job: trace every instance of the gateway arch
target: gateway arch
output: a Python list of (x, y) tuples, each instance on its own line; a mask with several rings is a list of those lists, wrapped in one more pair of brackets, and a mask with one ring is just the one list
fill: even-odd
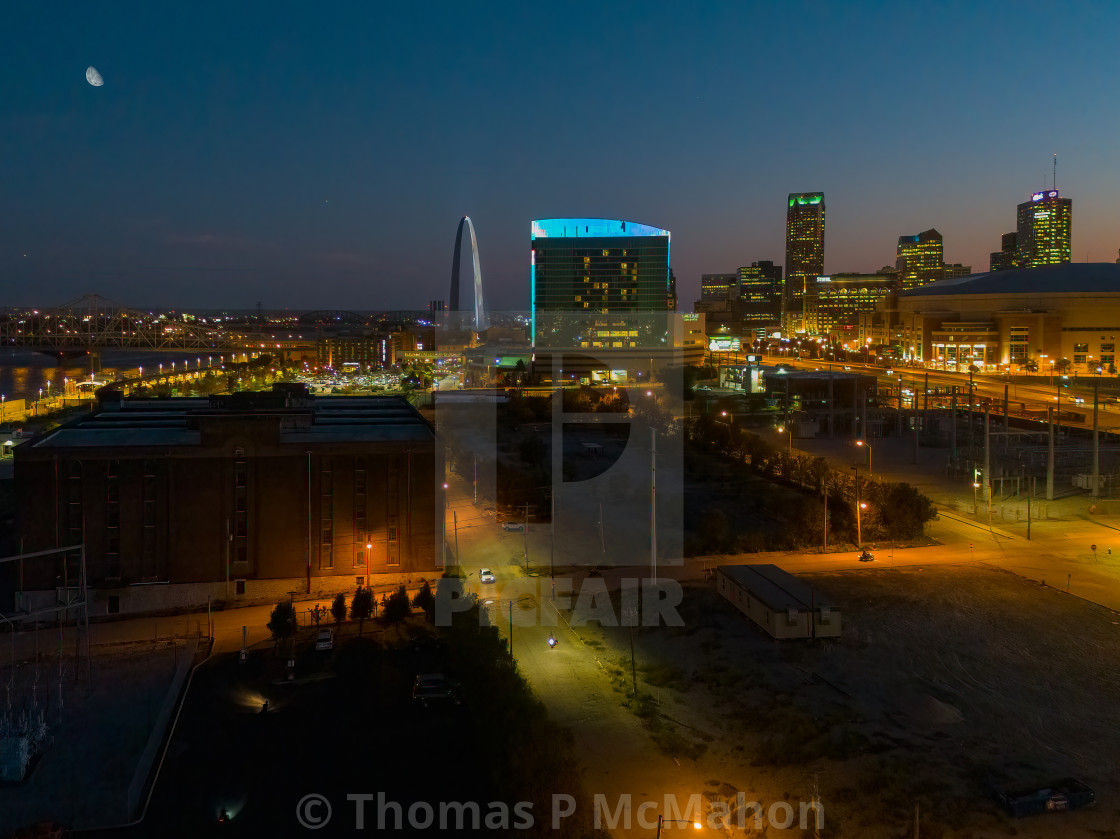
[[(489, 321), (484, 307), (480, 266), (475, 230), (469, 217), (464, 216), (459, 223), (455, 240), (450, 293), (450, 322), (453, 328), (463, 329), (469, 328), (473, 331), (483, 331), (489, 328)], [(469, 320), (461, 315), (460, 298), (460, 262), (463, 231), (464, 225), (468, 226), (473, 260), (474, 290), (473, 310)]]

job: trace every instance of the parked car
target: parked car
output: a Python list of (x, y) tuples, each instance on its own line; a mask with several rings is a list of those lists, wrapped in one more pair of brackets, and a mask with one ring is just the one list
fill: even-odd
[(999, 793), (997, 797), (1012, 816), (1020, 817), (1050, 812), (1058, 812), (1088, 806), (1095, 801), (1095, 792), (1080, 780), (1073, 778), (1065, 778), (1041, 786)]
[(524, 530), (524, 525), (522, 522), (512, 521), (507, 521), (502, 524), (503, 530), (508, 531), (520, 531)]
[(333, 640), (334, 630), (330, 628), (323, 628), (318, 631), (315, 646), (316, 651), (327, 651), (333, 649)]
[(480, 571), (479, 579), (481, 583), (495, 583), (495, 577), (491, 570), (487, 568), (482, 568)]
[(712, 388), (708, 386), (699, 386), (694, 389), (698, 392), (711, 392)]
[(462, 704), (459, 695), (459, 684), (448, 679), (441, 673), (419, 674), (415, 680), (413, 690), (413, 701), (425, 708), (444, 705), (449, 706), (457, 706)]

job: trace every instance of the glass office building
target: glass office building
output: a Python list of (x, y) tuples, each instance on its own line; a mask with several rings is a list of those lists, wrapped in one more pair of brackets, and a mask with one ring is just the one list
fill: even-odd
[(563, 218), (532, 221), (531, 232), (531, 279), (534, 346), (543, 347), (601, 348), (631, 349), (665, 347), (668, 337), (668, 314), (671, 292), (670, 269), (670, 231), (625, 220)]
[(783, 298), (784, 312), (794, 314), (802, 312), (804, 295), (810, 290), (817, 277), (824, 274), (825, 203), (823, 192), (797, 193), (788, 195), (786, 255), (786, 280)]
[(1071, 262), (1071, 229), (1072, 201), (1067, 198), (1061, 198), (1058, 189), (1032, 193), (1031, 200), (1017, 206), (1016, 267), (1034, 268), (1043, 265), (1067, 263)]

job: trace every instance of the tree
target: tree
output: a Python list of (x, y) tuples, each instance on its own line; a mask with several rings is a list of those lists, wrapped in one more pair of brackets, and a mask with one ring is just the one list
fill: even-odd
[(1072, 366), (1072, 362), (1067, 358), (1058, 359), (1056, 366), (1059, 374), (1066, 374)]
[(1029, 358), (1024, 364), (1024, 366), (1028, 373), (1037, 373), (1039, 369), (1039, 364), (1037, 360), (1033, 358)]
[(386, 623), (395, 627), (398, 635), (400, 634), (400, 625), (411, 616), (411, 604), (405, 586), (401, 585), (386, 601), (383, 610), (382, 618)]
[(294, 606), (291, 601), (282, 601), (277, 604), (272, 611), (267, 626), (273, 637), (277, 642), (289, 639), (293, 636), (296, 626), (296, 615)]
[(429, 623), (433, 622), (434, 616), (435, 597), (429, 584), (426, 580), (412, 601), (412, 606), (416, 608), (420, 608), (424, 611), (426, 618)]
[(336, 628), (340, 630), (342, 621), (345, 620), (347, 613), (346, 599), (345, 594), (340, 592), (335, 597), (330, 608), (331, 613), (336, 622)]
[(359, 637), (361, 637), (363, 630), (364, 620), (369, 618), (373, 611), (373, 597), (371, 589), (367, 587), (359, 586), (356, 591), (352, 599), (350, 607), (350, 620), (359, 620)]

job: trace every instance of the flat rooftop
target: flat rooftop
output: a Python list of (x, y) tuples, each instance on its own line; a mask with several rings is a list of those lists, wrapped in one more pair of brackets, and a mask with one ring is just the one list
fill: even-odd
[(823, 607), (835, 610), (836, 606), (826, 597), (814, 591), (808, 584), (773, 564), (727, 565), (717, 567), (717, 573), (725, 574), (733, 581), (750, 591), (751, 595), (761, 602), (771, 611), (778, 612), (819, 610)]
[(343, 443), (430, 442), (435, 438), (431, 427), (405, 399), (391, 396), (299, 396), (287, 404), (250, 404), (217, 407), (207, 396), (160, 399), (124, 398), (117, 408), (105, 407), (28, 441), (29, 448), (37, 450), (56, 449), (126, 447), (196, 447), (202, 444), (201, 425), (224, 419), (273, 420), (279, 424), (279, 443), (293, 445)]

